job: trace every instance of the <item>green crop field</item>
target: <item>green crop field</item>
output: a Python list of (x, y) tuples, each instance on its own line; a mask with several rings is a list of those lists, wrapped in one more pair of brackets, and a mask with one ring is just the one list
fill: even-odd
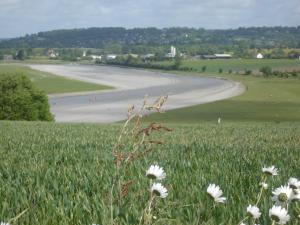
[(61, 93), (73, 92), (90, 91), (94, 91), (108, 89), (112, 87), (80, 81), (69, 79), (59, 76), (54, 75), (49, 73), (33, 70), (25, 66), (21, 66), (17, 64), (9, 64), (11, 65), (4, 64), (0, 64), (0, 77), (2, 73), (14, 73), (23, 74), (31, 79), (36, 86), (40, 89), (44, 91), (48, 94)]
[[(135, 161), (126, 172), (127, 180), (134, 181), (127, 196), (119, 224), (138, 224), (139, 218), (148, 198), (148, 183), (145, 173), (150, 164), (157, 163), (165, 169), (168, 177), (163, 182), (169, 190), (169, 195), (166, 199), (157, 201), (154, 215), (159, 219), (155, 224), (172, 224), (236, 225), (245, 216), (247, 204), (254, 204), (259, 189), (259, 184), (262, 174), (261, 170), (263, 166), (274, 165), (279, 168), (279, 175), (268, 180), (270, 186), (260, 205), (262, 215), (258, 224), (271, 224), (268, 215), (268, 209), (272, 204), (270, 198), (271, 190), (285, 183), (291, 176), (300, 178), (299, 160), (300, 156), (300, 123), (284, 123), (280, 124), (262, 123), (228, 123), (220, 124), (204, 123), (200, 125), (171, 125), (173, 132), (155, 134), (152, 138), (164, 141), (163, 145), (158, 146), (148, 157)], [(28, 122), (9, 122), (1, 121), (0, 126), (0, 220), (7, 221), (27, 209), (15, 224), (47, 225), (74, 224), (109, 224), (110, 214), (109, 194), (113, 181), (114, 165), (111, 151), (117, 137), (118, 125), (105, 126), (80, 124), (76, 125), (66, 124)], [(221, 187), (227, 200), (224, 205), (220, 204), (214, 207), (212, 201), (206, 194), (206, 188), (211, 183), (216, 183)], [(299, 224), (299, 222), (288, 223), (294, 225)]]

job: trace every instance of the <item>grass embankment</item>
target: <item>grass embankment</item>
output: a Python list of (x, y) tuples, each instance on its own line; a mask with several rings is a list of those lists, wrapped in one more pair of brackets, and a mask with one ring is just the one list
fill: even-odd
[(28, 67), (15, 64), (9, 65), (0, 65), (0, 77), (2, 73), (9, 73), (13, 74), (15, 73), (19, 74), (23, 74), (32, 80), (35, 85), (40, 89), (44, 91), (48, 94), (63, 93), (74, 92), (91, 91), (95, 91), (107, 89), (110, 89), (111, 87), (103, 85), (96, 84), (80, 81), (69, 79), (59, 76), (48, 73), (35, 70), (31, 69)]
[[(277, 187), (285, 183), (290, 176), (299, 177), (300, 171), (299, 164), (300, 156), (299, 123), (266, 124), (256, 123), (226, 123), (219, 125), (205, 123), (198, 126), (191, 125), (185, 126), (171, 126), (174, 130), (169, 133), (158, 134), (157, 138), (165, 143), (155, 151), (145, 160), (136, 161), (128, 171), (128, 180), (134, 180), (133, 186), (129, 189), (128, 204), (133, 207), (125, 210), (124, 220), (126, 224), (138, 224), (138, 220), (149, 196), (147, 192), (148, 184), (145, 172), (149, 165), (155, 162), (164, 167), (167, 173), (167, 178), (164, 182), (169, 190), (169, 196), (163, 201), (159, 199), (155, 214), (158, 218), (168, 218), (173, 220), (160, 222), (156, 224), (165, 225), (197, 224), (199, 217), (202, 224), (207, 225), (224, 224), (237, 224), (245, 215), (245, 209), (248, 204), (253, 204), (259, 191), (259, 183), (261, 176), (261, 168), (265, 165), (276, 165), (280, 170), (279, 175), (272, 180), (270, 189), (266, 192), (270, 197), (272, 188)], [(1, 220), (7, 221), (25, 209), (30, 209), (18, 220), (18, 224), (37, 224), (41, 225), (58, 224), (108, 224), (110, 216), (110, 202), (109, 195), (112, 183), (114, 163), (111, 151), (116, 139), (118, 126), (79, 125), (24, 122), (2, 122), (0, 124), (0, 188), (0, 216)], [(225, 205), (214, 208), (211, 201), (205, 192), (208, 184), (213, 182), (221, 186), (228, 200)], [(268, 209), (272, 204), (269, 197), (264, 197), (261, 206), (262, 216), (258, 224), (271, 224), (268, 217)]]
[[(149, 120), (162, 121), (166, 121), (174, 123), (197, 123), (203, 121), (216, 121), (219, 117), (223, 120), (228, 121), (267, 121), (271, 122), (294, 121), (300, 121), (300, 79), (291, 77), (287, 78), (280, 78), (272, 77), (266, 78), (261, 76), (226, 74), (228, 73), (199, 73), (177, 72), (174, 73), (198, 76), (216, 76), (230, 79), (241, 82), (247, 87), (247, 91), (240, 96), (216, 102), (179, 109), (172, 110), (165, 114), (154, 114), (150, 116)], [(259, 68), (264, 65), (277, 65), (277, 68), (284, 68), (289, 69), (296, 61), (300, 66), (300, 61), (292, 60), (239, 60), (199, 60), (199, 61), (191, 62), (195, 68), (201, 68), (202, 63), (211, 63), (214, 67), (207, 66), (207, 71), (216, 71), (228, 61), (228, 68), (238, 69), (232, 66), (240, 61), (239, 68), (244, 68), (250, 64), (255, 68)], [(285, 62), (290, 62), (290, 64), (285, 64)], [(258, 62), (257, 66), (254, 62)], [(245, 61), (245, 64), (240, 63)]]

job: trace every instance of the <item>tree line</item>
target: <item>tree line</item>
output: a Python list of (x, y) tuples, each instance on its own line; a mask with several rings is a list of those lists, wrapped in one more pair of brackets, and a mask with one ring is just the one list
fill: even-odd
[(246, 55), (248, 49), (272, 49), (295, 48), (300, 48), (300, 26), (296, 27), (256, 27), (221, 30), (211, 30), (191, 28), (182, 28), (182, 27), (158, 29), (159, 28), (136, 28), (132, 29), (118, 28), (95, 28), (62, 30), (57, 30), (28, 35), (23, 37), (0, 41), (0, 49), (17, 48), (91, 48), (102, 49), (103, 52), (121, 54), (131, 53), (142, 54), (164, 52), (173, 44), (182, 51), (190, 55), (205, 54), (210, 54), (218, 52), (234, 52), (238, 55)]

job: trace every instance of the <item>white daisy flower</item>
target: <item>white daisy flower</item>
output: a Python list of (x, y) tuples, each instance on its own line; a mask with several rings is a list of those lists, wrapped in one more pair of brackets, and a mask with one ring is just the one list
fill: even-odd
[(298, 201), (300, 201), (300, 189), (295, 189), (297, 190), (293, 190), (291, 198), (291, 200)]
[(163, 168), (158, 166), (159, 165), (151, 165), (148, 170), (147, 169), (146, 175), (148, 178), (153, 179), (161, 180), (165, 178), (166, 177), (166, 173), (164, 172)]
[(262, 168), (262, 172), (268, 175), (274, 176), (278, 175), (278, 169), (274, 166), (270, 166), (272, 167), (264, 167)]
[(267, 190), (268, 188), (268, 184), (264, 182), (261, 182), (260, 185), (263, 189)]
[(225, 197), (221, 197), (223, 193), (223, 192), (218, 185), (212, 184), (210, 184), (207, 189), (207, 193), (213, 198), (215, 202), (222, 203), (224, 203), (226, 199)]
[(288, 184), (291, 189), (295, 190), (296, 189), (300, 189), (300, 181), (296, 178), (291, 178), (293, 177), (289, 178)]
[(291, 200), (292, 198), (293, 190), (288, 186), (282, 186), (276, 189), (272, 193), (273, 195), (272, 200), (277, 202), (278, 203), (285, 203)]
[(11, 225), (9, 223), (1, 222), (0, 225)]
[(256, 206), (249, 205), (247, 208), (247, 212), (249, 216), (250, 215), (253, 219), (258, 219), (261, 215), (261, 213), (258, 207)]
[(155, 195), (161, 198), (166, 198), (168, 196), (168, 192), (166, 188), (160, 183), (154, 183), (151, 188), (151, 192)]
[(280, 224), (285, 224), (290, 220), (290, 216), (289, 216), (287, 211), (286, 209), (281, 207), (282, 206), (276, 206), (274, 205), (269, 211), (269, 217), (274, 221)]

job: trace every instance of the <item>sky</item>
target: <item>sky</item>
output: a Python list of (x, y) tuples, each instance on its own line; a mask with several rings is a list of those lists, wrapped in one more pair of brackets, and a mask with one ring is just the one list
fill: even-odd
[(17, 37), (42, 31), (47, 31), (57, 29), (84, 28), (93, 27), (124, 27), (128, 28), (139, 27), (188, 27), (214, 29), (221, 29), (256, 26), (296, 26), (300, 25), (300, 0), (0, 0), (0, 38), (6, 38)]

